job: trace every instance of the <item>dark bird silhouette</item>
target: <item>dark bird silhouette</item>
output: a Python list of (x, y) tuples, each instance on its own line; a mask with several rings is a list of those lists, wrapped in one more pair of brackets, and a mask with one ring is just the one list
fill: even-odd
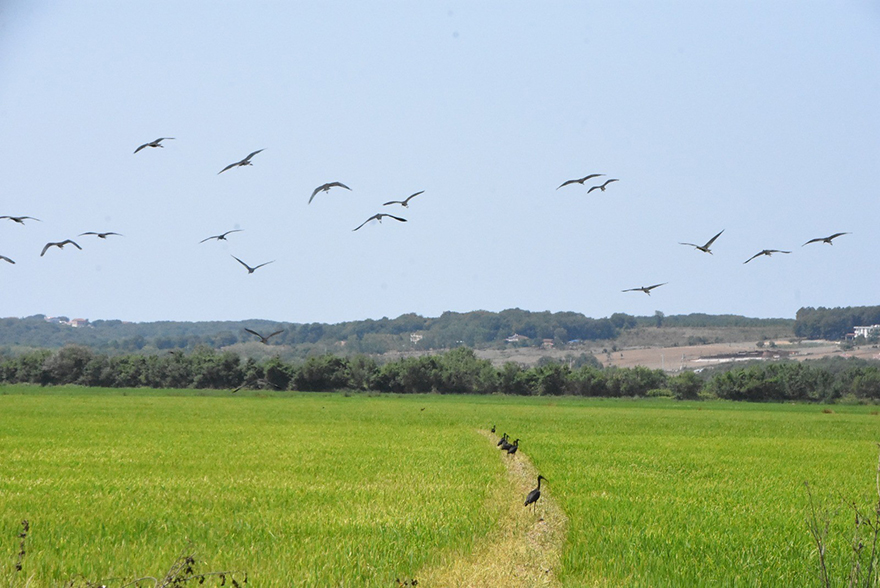
[(11, 264), (15, 264), (15, 260), (14, 262), (12, 259), (2, 255), (0, 255), (0, 260), (6, 261), (7, 262)]
[(17, 223), (25, 225), (24, 220), (34, 220), (39, 222), (43, 222), (38, 219), (33, 217), (25, 216), (18, 217), (12, 216), (0, 216), (0, 219), (9, 219)]
[(802, 245), (803, 247), (807, 244), (818, 242), (823, 242), (833, 246), (832, 240), (840, 236), (845, 235), (851, 233), (845, 232), (839, 232), (841, 233), (836, 233), (827, 237), (811, 239)]
[(244, 328), (245, 331), (255, 336), (259, 337), (261, 343), (268, 345), (268, 340), (272, 337), (277, 335), (283, 332), (283, 329), (272, 333), (266, 336), (264, 336), (257, 332), (248, 328)]
[(411, 195), (402, 201), (390, 201), (383, 204), (383, 206), (394, 204), (401, 204), (404, 208), (408, 208), (408, 204), (411, 199), (425, 192), (422, 190)]
[(500, 443), (500, 448), (502, 451), (506, 451), (510, 448), (512, 444), (509, 442), (508, 438), (504, 438), (503, 437), (501, 445)]
[(220, 171), (218, 175), (234, 167), (241, 166), (249, 166), (253, 164), (250, 161), (253, 156), (259, 153), (265, 149), (261, 149), (251, 153), (246, 157), (240, 161), (235, 163), (230, 164)]
[(407, 222), (407, 219), (401, 218), (393, 215), (382, 213), (377, 213), (369, 218), (360, 225), (352, 230), (356, 231), (368, 223), (373, 220), (377, 220), (381, 223), (383, 217), (389, 217), (398, 221), (403, 222)]
[(243, 384), (239, 386), (232, 390), (231, 389), (231, 393), (236, 393), (245, 387), (245, 384)]
[(538, 486), (529, 493), (526, 498), (524, 504), (526, 507), (537, 502), (541, 495), (540, 489), (542, 480), (546, 481), (548, 480), (541, 475), (538, 475)]
[(217, 241), (223, 240), (227, 240), (226, 237), (229, 234), (236, 232), (242, 232), (243, 230), (238, 229), (236, 230), (231, 230), (219, 235), (211, 236), (200, 241), (201, 244), (209, 240), (214, 239), (219, 240)]
[(500, 447), (507, 439), (508, 438), (507, 433), (503, 433), (501, 438), (499, 440), (496, 445)]
[(713, 237), (704, 245), (699, 245), (692, 243), (686, 243), (680, 242), (679, 244), (691, 246), (702, 252), (712, 254), (712, 251), (709, 249), (714, 242), (724, 231), (724, 229)]
[(636, 291), (640, 291), (650, 295), (651, 290), (652, 290), (668, 283), (662, 283), (656, 284), (651, 286), (635, 288), (630, 289), (622, 290), (622, 292)]
[(46, 244), (43, 249), (40, 256), (42, 257), (46, 252), (49, 248), (54, 246), (60, 248), (58, 249), (63, 249), (64, 245), (69, 244), (74, 245), (77, 249), (82, 250), (82, 248), (75, 242), (69, 239), (59, 242), (51, 242)]
[(774, 253), (780, 253), (787, 254), (791, 253), (790, 251), (772, 250), (765, 249), (760, 252), (754, 255), (744, 262), (743, 263), (745, 264), (758, 257), (763, 255), (770, 256)]
[(604, 192), (606, 188), (610, 183), (619, 181), (619, 179), (609, 179), (601, 185), (592, 187), (588, 190), (588, 194), (594, 190), (598, 189)]
[(231, 256), (235, 259), (247, 269), (249, 274), (252, 274), (257, 269), (264, 266), (274, 262), (274, 260), (260, 264), (254, 267), (249, 266), (244, 262), (235, 256)]
[(344, 188), (350, 191), (352, 189), (340, 182), (329, 182), (331, 183), (326, 183), (316, 188), (311, 195), (308, 203), (310, 203), (316, 195), (320, 192), (328, 192), (333, 187), (339, 187)]
[(495, 433), (496, 431), (496, 426), (493, 424), (490, 431), (491, 433)]
[(113, 232), (86, 232), (79, 235), (79, 236), (90, 235), (95, 235), (101, 239), (106, 239), (107, 236), (111, 235), (124, 236), (120, 234)]
[(515, 454), (518, 449), (518, 445), (519, 439), (516, 439), (512, 445), (511, 443), (508, 449), (507, 448), (507, 452), (510, 456), (511, 455)]
[(571, 184), (576, 183), (583, 185), (585, 181), (594, 178), (603, 176), (606, 174), (591, 174), (582, 178), (569, 180), (560, 185), (557, 190), (563, 187)]
[(138, 147), (134, 152), (136, 154), (141, 150), (147, 147), (157, 148), (164, 148), (164, 146), (160, 144), (164, 140), (173, 140), (173, 137), (162, 137), (152, 141), (144, 144)]

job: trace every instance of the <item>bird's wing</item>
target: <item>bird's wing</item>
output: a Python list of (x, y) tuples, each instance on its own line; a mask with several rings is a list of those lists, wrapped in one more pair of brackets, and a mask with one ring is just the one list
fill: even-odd
[(597, 189), (601, 189), (601, 186), (593, 186), (588, 190), (588, 194)]
[(15, 264), (15, 261), (5, 256), (0, 255), (0, 259), (6, 261), (11, 264)]
[(628, 289), (622, 290), (622, 292), (637, 291), (641, 291), (641, 288), (634, 288), (632, 289)]
[(666, 283), (661, 283), (659, 284), (653, 285), (646, 288), (647, 290), (651, 290), (658, 287), (668, 284)]
[(765, 252), (763, 251), (754, 255), (744, 262), (743, 263), (745, 264), (758, 257), (765, 254)]
[(569, 185), (573, 183), (579, 183), (580, 181), (581, 180), (574, 179), (566, 181), (557, 188), (557, 190), (564, 186)]
[(232, 168), (241, 164), (242, 162), (240, 161), (235, 163), (234, 163), (227, 166), (219, 172), (218, 171), (218, 175)]
[(404, 203), (408, 203), (411, 199), (425, 192), (422, 190), (411, 195), (405, 199)]
[(609, 179), (602, 185), (605, 186), (606, 186), (611, 183), (619, 181), (619, 179)]
[(265, 149), (260, 149), (251, 153), (245, 158), (242, 160), (245, 162), (249, 161), (253, 156), (259, 153)]
[(252, 330), (248, 328), (244, 328), (245, 331), (258, 337), (262, 339), (263, 339), (263, 336), (255, 331)]
[(378, 215), (375, 215), (369, 218), (360, 225), (354, 229), (353, 228), (353, 232), (358, 230), (368, 223), (373, 220), (376, 220), (378, 217)]
[(0, 220), (5, 219), (12, 219), (13, 217), (6, 215), (2, 216), (0, 216)]
[(100, 233), (94, 232), (86, 232), (79, 235), (77, 236), (93, 235), (97, 235)]
[(691, 243), (679, 242), (679, 244), (691, 246), (698, 248), (699, 248), (699, 246), (695, 244)]
[(328, 186), (333, 187), (339, 187), (344, 188), (351, 191), (351, 188), (340, 182), (333, 182), (329, 184), (328, 185)]
[(718, 233), (709, 240), (704, 246), (704, 248), (708, 249), (714, 242), (724, 231), (723, 229), (722, 231)]
[(309, 202), (310, 203), (317, 194), (328, 186), (328, 184), (325, 184), (316, 188), (315, 188), (310, 197)]
[(388, 217), (389, 217), (401, 222), (408, 222), (407, 219), (401, 218), (402, 217), (397, 217), (393, 215), (388, 214), (384, 214), (381, 216)]
[(199, 242), (199, 243), (203, 243), (209, 240), (213, 239), (217, 239), (220, 237), (218, 236), (211, 236), (209, 237), (204, 239)]
[(229, 234), (236, 232), (240, 232), (244, 230), (238, 229), (236, 230), (231, 230), (224, 233), (221, 235), (224, 237)]
[[(20, 217), (20, 220), (36, 220), (34, 221), (43, 222), (41, 220), (33, 217), (26, 216), (22, 216), (24, 217)], [(14, 218), (12, 217), (5, 217), (8, 218)]]
[(73, 245), (80, 250), (82, 250), (82, 246), (81, 248), (77, 243), (72, 240), (68, 239), (67, 239), (61, 243), (64, 244), (71, 244)]
[[(249, 270), (251, 270), (250, 266), (249, 266), (244, 262), (238, 258), (233, 255), (232, 256), (232, 257)], [(257, 268), (252, 268), (255, 269)]]
[(809, 240), (801, 246), (805, 246), (807, 244), (824, 241), (824, 238), (816, 238)]
[(274, 262), (276, 260), (271, 260), (273, 261), (266, 262), (258, 265), (253, 268), (255, 270), (259, 268)]
[(579, 181), (582, 183), (590, 179), (603, 176), (606, 174), (589, 174)]
[(268, 339), (281, 333), (285, 331), (283, 329), (272, 333), (265, 338)]
[(150, 143), (146, 143), (138, 147), (134, 152), (135, 155), (136, 153), (150, 145)]
[(789, 254), (792, 252), (790, 251), (774, 250), (770, 250), (775, 253)]
[(843, 235), (849, 234), (851, 233), (845, 232), (839, 232), (841, 233), (836, 233), (828, 237), (827, 238), (827, 239), (831, 240)]
[(108, 233), (103, 233), (104, 236), (114, 235), (119, 236), (124, 236), (124, 235), (114, 232), (106, 232)]
[(405, 201), (390, 201), (383, 204), (383, 206), (385, 206), (393, 204), (404, 204)]
[(49, 247), (59, 245), (56, 243), (47, 243), (42, 250), (41, 254), (39, 255), (42, 257), (48, 249)]
[(173, 137), (164, 137), (156, 140), (157, 143), (162, 141), (165, 140), (175, 140), (175, 138)]

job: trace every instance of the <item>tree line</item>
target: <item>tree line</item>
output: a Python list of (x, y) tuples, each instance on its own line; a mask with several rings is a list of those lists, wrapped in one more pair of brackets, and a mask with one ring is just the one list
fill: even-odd
[(803, 338), (837, 340), (852, 332), (855, 326), (868, 326), (880, 324), (880, 306), (867, 306), (865, 307), (839, 307), (833, 308), (817, 307), (819, 308), (805, 307), (798, 310), (794, 327), (795, 336)]
[(296, 364), (273, 358), (261, 362), (242, 358), (235, 353), (202, 347), (191, 353), (108, 355), (80, 346), (67, 346), (57, 350), (40, 350), (3, 358), (0, 362), (0, 384), (27, 383), (45, 385), (75, 384), (85, 386), (220, 389), (240, 388), (315, 391), (367, 391), (408, 394), (413, 393), (501, 394), (536, 396), (571, 395), (593, 397), (665, 397), (687, 399), (717, 398), (750, 401), (834, 401), (843, 398), (880, 401), (880, 362), (841, 357), (809, 362), (761, 362), (700, 374), (685, 372), (675, 375), (642, 367), (604, 368), (595, 360), (576, 367), (549, 360), (529, 369), (510, 361), (499, 368), (478, 357), (472, 349), (463, 346), (440, 354), (405, 358), (380, 364), (366, 355), (348, 357), (329, 354), (315, 356)]

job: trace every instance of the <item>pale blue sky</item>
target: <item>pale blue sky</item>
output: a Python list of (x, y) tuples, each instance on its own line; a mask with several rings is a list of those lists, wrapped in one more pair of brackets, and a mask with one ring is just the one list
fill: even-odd
[[(0, 3), (0, 215), (31, 215), (44, 221), (23, 226), (0, 220), (0, 252), (18, 263), (0, 265), (0, 316), (50, 315), (139, 321), (261, 318), (297, 322), (322, 322), (504, 308), (581, 312), (590, 315), (702, 312), (791, 318), (799, 307), (877, 304), (880, 195), (880, 10), (873, 2), (606, 2), (7, 2)], [(604, 193), (558, 184), (590, 172), (621, 179)], [(344, 181), (353, 191), (331, 191), (306, 204), (313, 188), (328, 181)], [(408, 218), (406, 224), (389, 221), (351, 230), (377, 211)], [(38, 256), (45, 242), (74, 238), (84, 249), (54, 249)], [(710, 257), (678, 242), (703, 243), (723, 228)], [(763, 248), (792, 250), (793, 254), (742, 262)], [(164, 147), (132, 153), (137, 146), (162, 136), (177, 137)], [(380, 205), (423, 189), (408, 209)], [(261, 147), (251, 166), (216, 172)], [(803, 242), (847, 230), (833, 247)], [(251, 264), (278, 260), (249, 276), (231, 254)], [(620, 290), (669, 281), (650, 296)], [(125, 238), (77, 237), (84, 231), (117, 231)], [(244, 229), (220, 243), (199, 240), (235, 228)]]

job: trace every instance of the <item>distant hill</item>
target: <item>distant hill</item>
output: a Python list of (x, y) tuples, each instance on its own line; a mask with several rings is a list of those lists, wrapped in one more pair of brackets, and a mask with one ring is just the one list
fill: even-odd
[[(266, 335), (279, 330), (284, 331), (270, 340), (274, 347), (285, 346), (297, 356), (317, 350), (322, 352), (379, 354), (392, 351), (443, 349), (464, 345), (475, 348), (507, 346), (540, 346), (549, 340), (558, 346), (582, 342), (617, 339), (623, 333), (652, 326), (696, 328), (771, 327), (794, 328), (795, 321), (788, 319), (761, 319), (730, 315), (697, 314), (665, 316), (658, 312), (652, 317), (639, 317), (618, 313), (606, 318), (595, 319), (576, 312), (533, 312), (517, 309), (509, 309), (499, 312), (477, 311), (464, 313), (444, 312), (440, 317), (425, 317), (410, 313), (391, 319), (353, 321), (334, 324), (313, 323), (303, 324), (270, 321), (258, 319), (238, 321), (180, 322), (167, 321), (136, 323), (113, 320), (88, 321), (38, 315), (22, 318), (0, 318), (0, 347), (8, 349), (23, 348), (55, 348), (70, 344), (82, 345), (109, 353), (154, 352), (177, 349), (186, 350), (201, 346), (217, 348), (252, 344), (257, 338), (244, 331), (246, 327)], [(513, 342), (506, 341), (514, 335), (520, 336)]]

